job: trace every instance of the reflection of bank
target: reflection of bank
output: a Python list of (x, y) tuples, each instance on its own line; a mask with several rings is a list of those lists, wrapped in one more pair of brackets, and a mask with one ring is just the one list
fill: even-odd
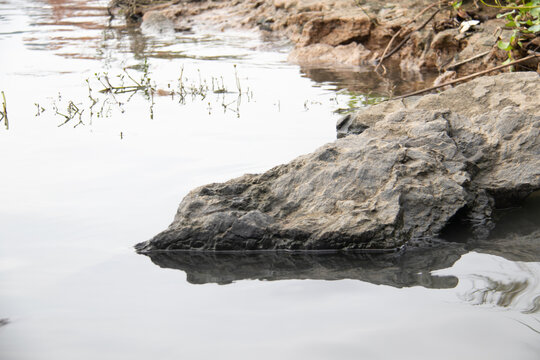
[[(106, 8), (107, 0), (41, 0), (35, 5), (31, 3), (25, 4), (24, 9), (28, 14), (33, 28), (48, 29), (44, 31), (26, 31), (27, 35), (23, 39), (26, 46), (32, 50), (54, 51), (55, 54), (66, 58), (83, 59), (100, 59), (99, 50), (102, 46), (102, 31), (110, 26)], [(41, 3), (46, 3), (45, 7)]]
[(529, 197), (522, 208), (502, 211), (497, 226), (488, 240), (463, 239), (459, 242), (441, 242), (430, 248), (410, 248), (398, 253), (376, 254), (366, 254), (351, 252), (334, 253), (270, 252), (248, 253), (178, 252), (171, 251), (146, 253), (157, 266), (186, 271), (188, 282), (195, 284), (213, 283), (228, 284), (235, 281), (248, 279), (267, 280), (311, 279), (326, 280), (355, 279), (375, 284), (402, 287), (422, 286), (428, 288), (455, 288), (461, 298), (473, 304), (485, 304), (518, 309), (523, 312), (538, 312), (540, 307), (540, 213), (540, 192)]
[(375, 72), (371, 66), (357, 67), (326, 67), (301, 65), (301, 72), (304, 76), (318, 83), (330, 84), (339, 90), (345, 89), (353, 94), (362, 94), (381, 97), (386, 97), (402, 95), (431, 85), (438, 74), (432, 73), (414, 73), (408, 74), (404, 73), (399, 69), (398, 64), (389, 64), (385, 74)]
[(88, 0), (41, 0), (48, 4), (52, 10), (52, 17), (54, 21), (61, 21), (67, 18), (75, 16), (80, 16), (81, 11), (85, 12), (91, 10), (97, 10), (101, 12), (106, 11), (106, 1), (93, 1), (89, 2)]
[(26, 46), (33, 50), (53, 50), (55, 54), (66, 58), (79, 59), (93, 59), (104, 60), (105, 67), (117, 57), (119, 53), (133, 54), (138, 61), (147, 57), (148, 48), (151, 46), (138, 25), (126, 24), (122, 17), (112, 18), (106, 10), (110, 0), (41, 0), (49, 5), (35, 14), (33, 8), (27, 9), (31, 15), (32, 25), (47, 26), (49, 31), (31, 34), (33, 35), (24, 38)]

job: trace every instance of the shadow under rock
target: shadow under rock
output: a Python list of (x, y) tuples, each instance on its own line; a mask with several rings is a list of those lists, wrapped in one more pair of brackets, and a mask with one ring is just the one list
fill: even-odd
[(511, 261), (534, 262), (540, 262), (540, 190), (529, 196), (523, 203), (521, 207), (501, 210), (497, 211), (495, 215), (496, 219), (496, 225), (488, 239), (484, 240), (469, 240), (466, 246), (467, 250), (499, 256)]

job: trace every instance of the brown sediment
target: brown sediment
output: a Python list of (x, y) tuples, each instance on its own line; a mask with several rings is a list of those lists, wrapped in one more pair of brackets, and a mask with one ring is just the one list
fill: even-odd
[[(257, 28), (268, 38), (285, 38), (296, 44), (289, 57), (289, 61), (304, 65), (354, 66), (369, 65), (378, 66), (384, 73), (387, 62), (397, 62), (403, 73), (438, 72), (441, 76), (435, 83), (441, 83), (499, 65), (507, 58), (507, 54), (496, 46), (497, 40), (511, 37), (511, 31), (504, 29), (505, 20), (496, 18), (498, 10), (466, 1), (458, 12), (450, 6), (449, 1), (407, 0), (400, 1), (374, 0), (367, 1), (341, 0), (191, 0), (178, 1), (143, 0), (112, 0), (111, 11), (123, 11), (130, 19), (151, 22), (164, 18), (172, 22), (176, 30), (190, 29), (195, 25), (213, 25), (223, 29), (230, 28)], [(532, 58), (529, 62), (521, 63), (521, 70), (537, 70), (539, 58)], [(478, 24), (464, 30), (464, 22), (477, 19)]]

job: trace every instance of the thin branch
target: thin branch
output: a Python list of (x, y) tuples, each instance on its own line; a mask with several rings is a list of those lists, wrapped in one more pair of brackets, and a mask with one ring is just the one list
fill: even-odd
[(440, 9), (437, 9), (426, 21), (407, 35), (396, 47), (383, 57), (381, 58), (380, 62), (384, 61), (398, 51), (401, 47), (407, 43), (413, 33), (422, 30), (440, 11)]
[(376, 18), (372, 18), (364, 8), (363, 8), (358, 0), (356, 0), (356, 4), (361, 10), (368, 18), (370, 22), (371, 23), (375, 25), (380, 25), (380, 24)]
[(444, 70), (447, 70), (455, 68), (467, 63), (471, 62), (475, 60), (483, 57), (490, 53), (493, 50), (489, 50), (484, 52), (467, 59), (450, 65), (446, 66)]
[(482, 71), (463, 77), (453, 80), (449, 82), (428, 88), (420, 90), (404, 95), (396, 97), (392, 99), (387, 100), (401, 99), (406, 98), (412, 96), (419, 95), (427, 92), (464, 81), (469, 80), (482, 75), (498, 70), (529, 60), (536, 57), (540, 57), (540, 56), (536, 55), (531, 55), (524, 58), (505, 64), (489, 69)]
[(496, 8), (501, 9), (520, 10), (528, 10), (535, 9), (540, 7), (540, 5), (532, 6), (515, 6), (499, 5), (495, 5), (487, 4), (484, 0), (480, 0), (481, 3), (488, 7)]
[(380, 65), (381, 67), (382, 62), (386, 59), (386, 55), (390, 47), (398, 36), (400, 36), (404, 29), (409, 25), (415, 22), (421, 16), (427, 11), (432, 8), (439, 5), (445, 1), (443, 0), (438, 2), (437, 2), (430, 5), (425, 8), (416, 15), (416, 16), (401, 27), (400, 30), (395, 33), (386, 47), (379, 59), (375, 70), (376, 72)]

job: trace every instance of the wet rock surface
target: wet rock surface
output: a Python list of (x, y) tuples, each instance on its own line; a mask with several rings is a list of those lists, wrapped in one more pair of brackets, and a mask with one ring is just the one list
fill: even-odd
[[(139, 251), (166, 250), (198, 250), (217, 251), (285, 249), (292, 250), (344, 250), (395, 249), (407, 244), (425, 244), (438, 237), (448, 224), (462, 218), (466, 219), (476, 237), (485, 238), (493, 227), (492, 212), (497, 204), (504, 206), (517, 203), (534, 191), (540, 189), (540, 119), (535, 106), (521, 97), (538, 95), (540, 82), (534, 73), (500, 75), (489, 80), (480, 79), (437, 95), (430, 95), (411, 101), (414, 106), (406, 109), (394, 101), (368, 109), (370, 121), (363, 121), (362, 113), (340, 123), (341, 135), (344, 131), (350, 134), (307, 155), (258, 175), (248, 175), (223, 183), (203, 186), (190, 192), (181, 203), (176, 216), (169, 228), (151, 240), (137, 245)], [(467, 96), (464, 86), (484, 102), (483, 110), (468, 105)], [(454, 103), (460, 91), (464, 94), (463, 103)]]

